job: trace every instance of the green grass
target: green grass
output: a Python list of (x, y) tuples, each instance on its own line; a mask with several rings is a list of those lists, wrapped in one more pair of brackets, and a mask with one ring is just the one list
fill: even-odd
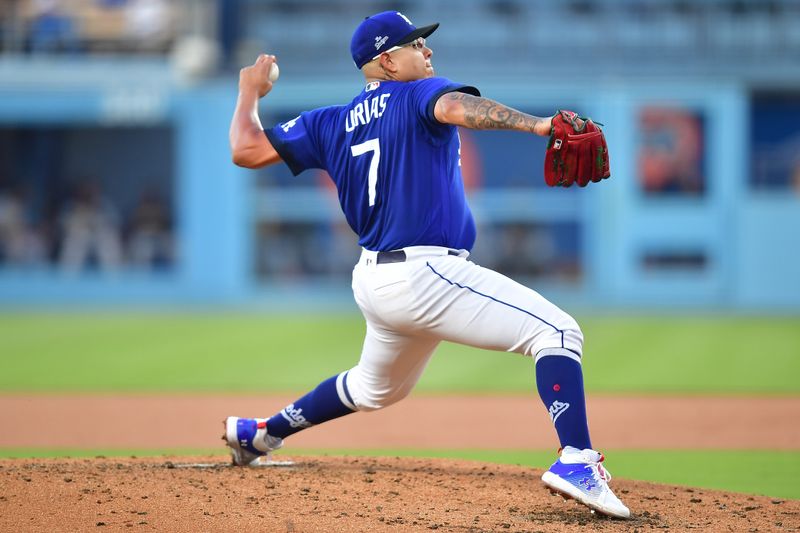
[[(272, 314), (147, 314), (125, 313), (86, 314), (0, 313), (0, 392), (167, 392), (172, 391), (303, 392), (327, 377), (357, 363), (365, 326), (358, 315), (283, 316)], [(587, 389), (592, 392), (651, 393), (800, 394), (800, 317), (729, 317), (700, 315), (687, 317), (653, 316), (578, 317), (586, 338), (584, 363)], [(618, 477), (800, 499), (800, 490), (794, 482), (800, 475), (800, 452), (700, 451), (621, 451), (609, 454), (609, 468)], [(433, 359), (417, 389), (429, 393), (464, 392), (468, 393), (535, 392), (534, 367), (529, 359), (512, 354), (493, 353), (444, 343)], [(333, 451), (290, 450), (286, 454), (309, 453), (364, 455), (405, 455), (458, 458), (546, 467), (552, 460), (552, 452), (535, 452), (415, 450)], [(218, 450), (26, 450), (0, 449), (0, 457), (20, 457), (220, 454)]]
[[(89, 314), (4, 314), (0, 314), (0, 391), (176, 391), (299, 392), (329, 376), (357, 363), (365, 327), (359, 315), (282, 316), (271, 314), (145, 314), (123, 313)], [(587, 389), (592, 392), (703, 393), (737, 393), (798, 394), (800, 383), (800, 317), (721, 317), (700, 315), (688, 317), (578, 317), (586, 337), (584, 363)], [(530, 360), (514, 354), (493, 353), (444, 343), (435, 355), (418, 388), (427, 392), (525, 392), (534, 390), (534, 368)]]
[[(695, 451), (641, 451), (621, 450), (608, 453), (606, 465), (616, 478), (633, 479), (691, 487), (714, 489), (783, 498), (800, 499), (800, 488), (795, 481), (800, 475), (800, 452), (723, 450)], [(420, 457), (463, 459), (492, 463), (524, 465), (546, 469), (554, 459), (552, 451), (437, 450), (382, 449), (378, 450), (324, 450), (294, 449), (280, 452), (275, 458), (309, 455), (334, 455)], [(115, 449), (110, 450), (40, 449), (0, 449), (0, 458), (96, 457), (149, 456), (215, 456), (209, 460), (226, 460), (217, 449), (181, 449), (159, 450)]]

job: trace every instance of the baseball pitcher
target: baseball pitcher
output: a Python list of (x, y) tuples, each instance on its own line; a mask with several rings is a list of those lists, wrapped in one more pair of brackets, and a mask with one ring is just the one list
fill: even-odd
[[(602, 455), (593, 449), (587, 424), (581, 362), (584, 336), (573, 318), (533, 290), (468, 260), (477, 232), (463, 188), (457, 126), (486, 130), (510, 130), (550, 137), (545, 160), (544, 178), (549, 186), (585, 185), (609, 177), (608, 152), (602, 131), (589, 120), (567, 110), (545, 118), (531, 116), (481, 96), (477, 88), (434, 75), (431, 48), (426, 40), (439, 25), (416, 27), (401, 12), (386, 11), (367, 18), (355, 30), (351, 42), (352, 59), (365, 78), (364, 88), (346, 105), (317, 108), (265, 130), (258, 117), (258, 102), (270, 92), (277, 77), (276, 56), (263, 55), (240, 72), (238, 99), (229, 133), (234, 164), (255, 169), (283, 161), (295, 175), (312, 168), (326, 170), (334, 181), (344, 216), (358, 238), (363, 251), (353, 271), (352, 288), (367, 325), (361, 358), (354, 367), (328, 379), (269, 419), (228, 417), (224, 436), (236, 465), (248, 465), (283, 445), (283, 439), (307, 428), (354, 412), (378, 410), (406, 397), (416, 384), (441, 340), (492, 350), (521, 353), (534, 359), (537, 387), (561, 442), (560, 456), (542, 478), (545, 486), (609, 516), (628, 518), (631, 512), (610, 490)], [(482, 436), (492, 435), (492, 420), (476, 421)]]

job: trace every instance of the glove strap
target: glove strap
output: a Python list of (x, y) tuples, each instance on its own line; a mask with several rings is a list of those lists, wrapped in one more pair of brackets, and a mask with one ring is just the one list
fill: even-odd
[[(587, 122), (592, 121), (596, 125), (600, 126), (604, 126), (604, 124), (599, 122), (594, 121), (589, 117), (584, 117), (580, 116), (575, 112), (567, 110), (558, 110), (556, 114), (560, 114), (563, 121), (571, 126), (576, 133), (579, 133), (585, 129)], [(583, 120), (583, 125), (580, 127), (577, 126), (577, 119)]]

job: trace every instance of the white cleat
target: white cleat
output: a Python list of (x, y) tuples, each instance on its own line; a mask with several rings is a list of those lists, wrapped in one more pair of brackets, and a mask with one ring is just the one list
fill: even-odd
[(222, 438), (230, 450), (233, 465), (240, 466), (257, 466), (262, 457), (266, 457), (273, 451), (282, 447), (283, 443), (282, 439), (267, 435), (266, 419), (231, 417), (223, 421), (226, 430)]
[(630, 510), (617, 498), (608, 485), (611, 478), (610, 473), (600, 464), (604, 459), (603, 455), (591, 449), (578, 450), (572, 447), (565, 447), (559, 459), (542, 475), (542, 480), (549, 490), (558, 493), (564, 497), (571, 498), (587, 506), (591, 509), (608, 516), (618, 518), (630, 518)]

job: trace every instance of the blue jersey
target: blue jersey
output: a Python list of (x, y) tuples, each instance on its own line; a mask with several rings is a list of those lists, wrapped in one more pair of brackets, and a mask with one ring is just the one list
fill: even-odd
[(359, 236), (359, 244), (368, 250), (385, 251), (416, 245), (431, 245), (470, 250), (474, 243), (476, 232), (474, 220), (466, 201), (460, 169), (460, 142), (456, 127), (437, 122), (433, 110), (437, 99), (446, 92), (461, 91), (480, 96), (478, 90), (443, 78), (430, 78), (409, 82), (371, 82), (349, 105), (326, 107), (303, 113), (296, 118), (264, 132), (295, 176), (309, 167), (327, 170), (336, 186), (339, 200), (348, 223)]

